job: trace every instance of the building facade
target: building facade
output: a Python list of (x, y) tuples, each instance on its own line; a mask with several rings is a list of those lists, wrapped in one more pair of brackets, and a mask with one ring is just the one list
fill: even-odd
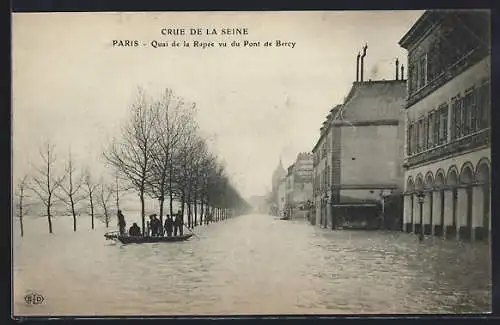
[(313, 159), (313, 171), (312, 175), (313, 181), (313, 212), (312, 223), (321, 227), (328, 227), (328, 217), (331, 213), (331, 207), (328, 203), (329, 192), (328, 190), (332, 185), (332, 179), (331, 175), (332, 167), (332, 145), (333, 143), (331, 123), (332, 118), (337, 114), (340, 109), (341, 105), (336, 106), (330, 110), (320, 130), (320, 137), (312, 151)]
[(408, 100), (406, 109), (405, 174), (405, 194), (404, 219), (406, 231), (462, 239), (486, 239), (490, 237), (491, 227), (490, 191), (491, 167), (490, 136), (490, 85), (491, 65), (490, 16), (489, 11), (433, 11), (425, 12), (400, 41), (400, 45), (408, 51), (409, 78), (408, 87)]
[[(389, 206), (393, 209), (398, 205), (404, 188), (404, 175), (402, 165), (404, 150), (404, 110), (407, 94), (404, 67), (401, 65), (401, 77), (399, 77), (399, 64), (397, 60), (395, 66), (396, 74), (394, 80), (363, 80), (362, 71), (357, 70), (357, 78), (342, 105), (338, 105), (331, 110), (321, 130), (320, 139), (314, 148), (314, 192), (317, 224), (333, 229), (338, 226), (349, 227), (381, 227), (386, 225), (384, 206), (386, 200), (395, 203)], [(391, 215), (394, 222), (402, 217), (402, 203), (400, 203), (401, 211), (394, 210)], [(366, 54), (366, 46), (361, 61)], [(358, 68), (360, 56), (358, 55)]]

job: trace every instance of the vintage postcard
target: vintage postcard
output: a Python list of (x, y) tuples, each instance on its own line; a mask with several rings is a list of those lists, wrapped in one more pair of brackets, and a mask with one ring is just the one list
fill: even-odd
[(421, 11), (369, 11), (12, 13), (13, 271), (12, 316), (288, 315), (489, 313), (491, 309), (491, 224), (490, 81), (491, 69), (490, 12), (483, 10), (429, 10)]

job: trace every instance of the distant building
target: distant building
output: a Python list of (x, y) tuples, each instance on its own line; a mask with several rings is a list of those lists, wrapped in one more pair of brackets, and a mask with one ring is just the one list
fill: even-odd
[(284, 215), (286, 202), (287, 186), (286, 177), (283, 177), (278, 187), (278, 211), (277, 215), (282, 217)]
[(311, 153), (302, 152), (298, 154), (294, 163), (288, 167), (288, 171), (286, 177), (286, 208), (290, 215), (291, 216), (301, 218), (306, 216), (309, 208), (307, 203), (312, 201), (313, 195), (312, 175), (313, 173), (313, 157)]
[[(406, 81), (399, 77), (399, 62), (396, 61), (396, 75), (394, 80), (363, 81), (362, 71), (357, 70), (357, 78), (343, 104), (332, 109), (322, 127), (320, 139), (313, 150), (315, 157), (315, 192), (316, 220), (319, 225), (334, 229), (337, 225), (348, 226), (378, 227), (396, 222), (403, 212), (398, 210), (398, 200), (403, 190), (403, 176), (402, 161), (404, 146), (404, 107), (407, 94)], [(383, 211), (387, 197), (392, 198), (388, 211)], [(363, 67), (364, 54), (361, 58), (361, 67)], [(383, 218), (387, 214), (391, 214), (391, 218)]]
[(280, 157), (279, 163), (277, 167), (274, 171), (272, 177), (272, 191), (271, 191), (269, 200), (271, 201), (270, 206), (271, 214), (278, 215), (279, 215), (279, 210), (280, 200), (278, 197), (278, 193), (280, 184), (283, 180), (286, 177), (287, 173), (282, 164), (282, 161)]
[(490, 13), (485, 10), (457, 11), (430, 10), (425, 12), (398, 44), (407, 49), (409, 66), (408, 101), (406, 109), (405, 174), (405, 197), (404, 220), (406, 230), (454, 238), (473, 239), (486, 239), (490, 237), (491, 227), (491, 200), (490, 181), (491, 177), (490, 120), (491, 99), (490, 90), (491, 60)]
[(295, 165), (293, 164), (287, 168), (287, 173), (285, 178), (286, 186), (285, 208), (285, 210), (288, 216), (289, 216), (294, 213), (293, 212), (295, 208), (293, 197), (294, 181), (294, 169)]

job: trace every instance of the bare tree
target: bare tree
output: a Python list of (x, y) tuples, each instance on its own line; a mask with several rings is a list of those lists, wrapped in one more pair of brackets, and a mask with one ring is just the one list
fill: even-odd
[(175, 99), (171, 90), (167, 89), (161, 99), (156, 104), (158, 111), (158, 119), (154, 122), (155, 134), (157, 139), (156, 146), (153, 148), (151, 156), (152, 160), (152, 174), (148, 183), (148, 191), (151, 197), (159, 201), (159, 212), (160, 222), (163, 223), (164, 203), (165, 199), (169, 196), (171, 210), (172, 210), (174, 174), (173, 171), (174, 157), (174, 153), (177, 149), (181, 140), (194, 124), (192, 116), (194, 105), (191, 110), (186, 107), (182, 99)]
[(56, 161), (56, 156), (54, 152), (54, 146), (48, 142), (40, 149), (40, 155), (43, 162), (39, 168), (35, 167), (36, 174), (32, 179), (29, 189), (35, 193), (40, 199), (44, 206), (45, 206), (49, 229), (49, 233), (53, 233), (52, 224), (52, 209), (54, 202), (54, 198), (57, 189), (58, 189), (65, 178), (65, 175), (61, 176), (56, 176), (53, 169)]
[(17, 205), (16, 203), (17, 209), (17, 216), (19, 219), (20, 228), (20, 232), (21, 236), (24, 236), (23, 218), (26, 213), (30, 213), (26, 206), (24, 199), (28, 197), (26, 194), (27, 185), (28, 179), (27, 175), (20, 179), (16, 189)]
[(122, 130), (122, 138), (118, 141), (114, 140), (109, 147), (103, 154), (106, 161), (130, 182), (134, 189), (138, 191), (141, 204), (142, 230), (144, 236), (145, 224), (145, 199), (146, 187), (151, 170), (152, 165), (151, 152), (155, 145), (156, 140), (154, 130), (154, 124), (158, 117), (158, 112), (146, 97), (145, 93), (140, 91), (137, 101), (132, 107), (132, 113), (128, 122)]
[(99, 191), (98, 196), (98, 202), (101, 207), (103, 210), (104, 215), (103, 215), (106, 228), (109, 228), (109, 223), (111, 219), (111, 215), (109, 209), (110, 201), (114, 192), (113, 188), (105, 185), (105, 184), (101, 182)]
[(98, 184), (94, 182), (91, 176), (89, 169), (87, 168), (86, 172), (85, 173), (85, 179), (84, 181), (86, 193), (88, 195), (90, 207), (91, 223), (91, 229), (94, 229), (95, 209), (95, 193), (98, 187)]
[(77, 216), (76, 207), (79, 202), (83, 200), (85, 196), (80, 191), (82, 187), (83, 183), (81, 174), (77, 175), (77, 170), (75, 166), (74, 167), (73, 157), (70, 149), (67, 165), (65, 171), (66, 178), (66, 182), (61, 182), (61, 189), (64, 194), (57, 197), (67, 205), (69, 212), (71, 212), (73, 219), (73, 230), (76, 231), (77, 229)]

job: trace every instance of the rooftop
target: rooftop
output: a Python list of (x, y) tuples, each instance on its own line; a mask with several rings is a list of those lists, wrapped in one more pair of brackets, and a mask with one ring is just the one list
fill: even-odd
[(357, 121), (370, 121), (394, 119), (399, 119), (401, 110), (406, 100), (407, 96), (406, 80), (379, 80), (375, 81), (354, 82), (344, 104), (341, 108), (335, 119), (338, 120), (347, 120), (352, 122)]

